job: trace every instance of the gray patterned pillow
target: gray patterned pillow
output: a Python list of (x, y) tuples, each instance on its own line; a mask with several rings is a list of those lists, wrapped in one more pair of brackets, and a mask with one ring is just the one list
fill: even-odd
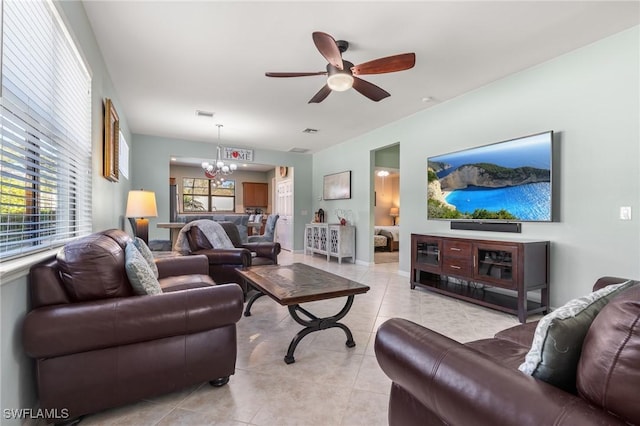
[(152, 253), (147, 245), (141, 238), (137, 237), (133, 240), (135, 246), (142, 255), (148, 264), (154, 274), (155, 278), (159, 278), (159, 272)]
[(634, 282), (628, 281), (620, 284), (608, 286), (582, 297), (572, 300), (541, 319), (536, 328), (531, 348), (527, 354), (524, 362), (519, 366), (519, 370), (567, 391), (575, 393), (576, 381), (576, 373), (584, 339), (591, 324), (599, 312), (615, 295), (624, 290)]
[(133, 288), (135, 294), (140, 295), (154, 295), (162, 293), (160, 285), (147, 262), (133, 242), (128, 242), (125, 249), (125, 267), (127, 276)]

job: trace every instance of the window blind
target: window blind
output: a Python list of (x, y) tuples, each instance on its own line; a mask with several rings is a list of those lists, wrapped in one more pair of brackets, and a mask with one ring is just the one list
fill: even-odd
[(91, 233), (91, 76), (52, 2), (48, 0), (36, 1), (2, 0), (2, 42), (0, 127), (0, 261), (59, 245), (74, 237)]

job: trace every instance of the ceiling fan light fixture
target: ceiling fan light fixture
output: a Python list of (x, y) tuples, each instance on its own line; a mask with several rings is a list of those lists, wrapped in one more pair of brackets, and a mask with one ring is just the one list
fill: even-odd
[(340, 73), (335, 73), (331, 75), (327, 78), (327, 84), (332, 90), (340, 92), (348, 90), (353, 86), (354, 80), (353, 76), (347, 73), (339, 72)]
[(327, 61), (326, 72), (268, 72), (264, 74), (268, 77), (297, 77), (321, 75), (327, 75), (326, 83), (308, 102), (309, 104), (322, 102), (333, 91), (346, 91), (352, 88), (375, 103), (391, 95), (378, 86), (360, 78), (361, 75), (372, 74), (382, 74), (411, 69), (415, 64), (415, 53), (406, 53), (379, 58), (357, 65), (343, 59), (342, 54), (348, 50), (349, 43), (342, 40), (336, 40), (327, 33), (316, 31), (312, 35), (315, 46), (320, 53)]

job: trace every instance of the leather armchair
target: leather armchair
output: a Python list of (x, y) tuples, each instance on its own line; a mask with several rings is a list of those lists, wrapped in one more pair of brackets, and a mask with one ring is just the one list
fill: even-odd
[[(382, 369), (392, 381), (388, 415), (390, 425), (468, 425), (595, 425), (638, 424), (640, 420), (640, 409), (637, 403), (637, 390), (640, 385), (640, 301), (640, 286), (636, 285), (620, 294), (601, 310), (591, 325), (584, 342), (577, 372), (578, 394), (566, 391), (521, 372), (517, 369), (530, 348), (537, 323), (525, 323), (500, 332), (493, 338), (463, 344), (412, 322), (398, 318), (391, 319), (381, 325), (376, 335), (375, 348), (376, 357)], [(593, 290), (627, 280), (605, 277), (596, 283)]]
[(191, 227), (187, 234), (187, 238), (192, 254), (204, 255), (208, 258), (209, 266), (209, 274), (217, 283), (239, 282), (245, 295), (248, 289), (246, 283), (237, 273), (236, 269), (259, 265), (268, 265), (277, 264), (277, 257), (281, 250), (280, 244), (276, 242), (264, 242), (242, 243), (237, 226), (230, 222), (219, 222), (229, 237), (235, 248), (231, 249), (214, 248), (201, 230), (196, 226)]
[(36, 360), (37, 382), (40, 408), (61, 413), (66, 409), (70, 419), (176, 390), (206, 381), (214, 385), (223, 385), (234, 372), (237, 350), (235, 325), (241, 316), (243, 301), (241, 289), (237, 284), (216, 285), (208, 274), (208, 262), (205, 256), (181, 256), (158, 259), (159, 281), (164, 293), (153, 296), (135, 296), (127, 277), (124, 264), (124, 248), (130, 238), (122, 231), (110, 230), (75, 240), (65, 246), (58, 255), (32, 267), (29, 277), (32, 307), (23, 322), (23, 344), (26, 354)]

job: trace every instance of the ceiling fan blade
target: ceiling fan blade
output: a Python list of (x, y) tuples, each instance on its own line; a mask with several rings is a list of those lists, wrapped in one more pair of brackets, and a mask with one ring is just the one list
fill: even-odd
[(331, 89), (326, 84), (307, 102), (310, 103), (318, 103), (322, 102), (331, 92)]
[(312, 36), (315, 44), (320, 53), (321, 53), (330, 64), (339, 69), (342, 70), (343, 68), (342, 56), (334, 38), (330, 35), (323, 32), (313, 32)]
[(299, 77), (308, 76), (327, 75), (327, 71), (322, 71), (320, 72), (267, 72), (266, 71), (265, 76), (270, 77), (275, 77), (279, 78), (288, 77)]
[(355, 66), (351, 69), (354, 75), (377, 74), (400, 71), (412, 68), (415, 64), (415, 53), (404, 53), (406, 54), (401, 54), (377, 59), (360, 64)]
[(391, 95), (381, 88), (371, 83), (354, 76), (353, 88), (363, 95), (376, 102), (377, 102)]

